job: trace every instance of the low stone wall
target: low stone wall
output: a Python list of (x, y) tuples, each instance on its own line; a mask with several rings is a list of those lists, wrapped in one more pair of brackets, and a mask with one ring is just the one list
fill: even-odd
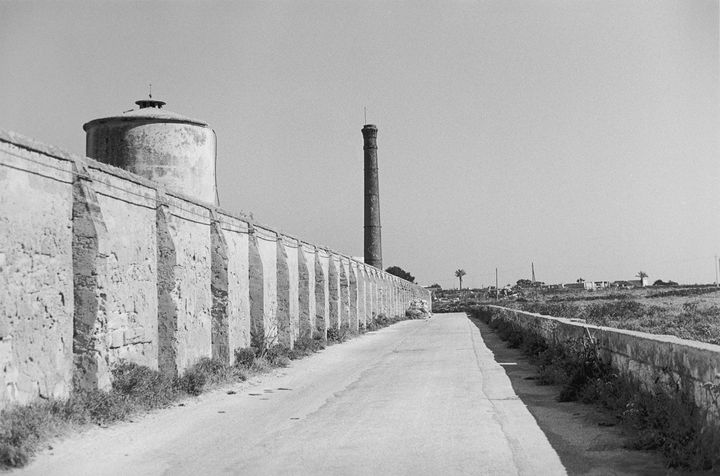
[(695, 403), (716, 419), (720, 418), (718, 403), (720, 384), (720, 346), (677, 338), (673, 336), (652, 334), (634, 331), (597, 326), (570, 319), (541, 315), (498, 306), (488, 305), (486, 315), (491, 321), (498, 319), (509, 321), (520, 328), (539, 335), (553, 343), (569, 342), (590, 338), (596, 343), (599, 355), (621, 373), (627, 375), (648, 389), (653, 390), (658, 382), (677, 384), (694, 398)]
[(74, 382), (85, 387), (107, 389), (111, 384), (111, 366), (124, 359), (176, 376), (203, 357), (213, 357), (232, 364), (236, 348), (280, 343), (291, 347), (299, 337), (327, 336), (327, 328), (345, 326), (354, 332), (381, 313), (391, 316), (403, 315), (412, 299), (430, 299), (426, 290), (332, 250), (308, 243), (259, 224), (243, 214), (235, 214), (163, 189), (157, 184), (126, 172), (0, 129), (0, 408), (11, 402), (28, 402), (37, 397), (66, 398)]

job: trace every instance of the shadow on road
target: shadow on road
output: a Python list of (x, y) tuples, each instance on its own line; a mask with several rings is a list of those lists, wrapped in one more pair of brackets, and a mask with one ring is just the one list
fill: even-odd
[(574, 402), (558, 402), (556, 398), (562, 387), (553, 385), (539, 385), (537, 367), (530, 362), (519, 349), (509, 348), (488, 325), (477, 319), (467, 317), (479, 329), (484, 342), (504, 369), (515, 392), (527, 407), (557, 453), (570, 475), (676, 475), (707, 474), (676, 471), (665, 467), (662, 455), (654, 452), (625, 449), (629, 436), (628, 430), (616, 425), (616, 417), (599, 406)]

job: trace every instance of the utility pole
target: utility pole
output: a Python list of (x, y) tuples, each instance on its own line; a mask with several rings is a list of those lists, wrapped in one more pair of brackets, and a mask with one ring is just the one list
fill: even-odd
[(719, 275), (719, 267), (720, 265), (718, 261), (718, 257), (716, 254), (715, 257), (715, 283), (716, 287), (718, 287), (720, 286)]
[(496, 300), (499, 300), (499, 296), (498, 281), (498, 270), (497, 266), (495, 270), (496, 294)]

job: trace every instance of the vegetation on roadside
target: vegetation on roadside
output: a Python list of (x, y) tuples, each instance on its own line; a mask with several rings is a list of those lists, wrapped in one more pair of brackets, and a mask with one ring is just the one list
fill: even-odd
[[(11, 406), (0, 411), (0, 470), (25, 466), (37, 450), (50, 439), (86, 425), (94, 424), (104, 426), (133, 416), (149, 410), (167, 407), (189, 396), (197, 396), (209, 387), (246, 380), (250, 376), (265, 373), (275, 368), (288, 366), (291, 360), (301, 359), (323, 349), (328, 345), (346, 341), (353, 335), (346, 323), (338, 329), (328, 327), (326, 340), (322, 337), (324, 333), (316, 333), (315, 338), (304, 337), (295, 341), (292, 348), (278, 344), (235, 349), (235, 365), (228, 365), (216, 359), (204, 358), (188, 369), (181, 376), (173, 377), (165, 376), (155, 370), (129, 362), (120, 362), (111, 369), (113, 383), (110, 391), (75, 389), (67, 400), (43, 400), (24, 405)], [(360, 327), (361, 333), (385, 327), (404, 319), (390, 318), (382, 314), (365, 326)]]
[[(636, 449), (654, 449), (666, 456), (668, 467), (680, 467), (696, 470), (720, 471), (720, 428), (715, 424), (709, 423), (707, 412), (700, 409), (694, 403), (693, 396), (684, 390), (680, 382), (667, 375), (659, 376), (653, 388), (648, 388), (626, 375), (620, 375), (599, 357), (596, 344), (591, 338), (561, 343), (549, 342), (540, 335), (523, 329), (509, 321), (491, 318), (490, 312), (477, 309), (470, 314), (487, 322), (510, 347), (519, 348), (538, 366), (540, 384), (553, 384), (562, 386), (557, 400), (600, 404), (614, 413), (618, 422), (633, 430), (634, 436), (631, 440), (629, 446)], [(720, 386), (708, 390), (720, 398)]]
[(113, 383), (110, 391), (75, 389), (66, 401), (54, 400), (37, 401), (25, 406), (14, 406), (0, 411), (0, 468), (21, 467), (27, 463), (40, 445), (49, 438), (62, 434), (73, 428), (89, 424), (106, 425), (132, 416), (142, 411), (165, 407), (184, 397), (200, 394), (207, 384), (235, 379), (244, 380), (247, 376), (245, 369), (238, 367), (229, 367), (216, 360), (202, 359), (179, 377), (169, 377), (149, 368), (128, 362), (121, 362), (112, 368)]

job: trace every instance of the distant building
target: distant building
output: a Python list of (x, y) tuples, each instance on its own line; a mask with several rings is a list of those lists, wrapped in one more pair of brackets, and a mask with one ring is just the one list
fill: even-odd
[(595, 282), (590, 281), (586, 281), (581, 279), (574, 283), (567, 283), (562, 286), (569, 289), (578, 289), (591, 290), (595, 290), (596, 288)]
[(632, 280), (628, 281), (632, 286), (637, 287), (645, 287), (650, 285), (650, 282), (648, 277), (643, 277), (642, 279), (636, 280)]
[(644, 277), (639, 280), (623, 280), (615, 281), (610, 284), (611, 287), (621, 288), (644, 287), (649, 286), (650, 282), (648, 277)]

